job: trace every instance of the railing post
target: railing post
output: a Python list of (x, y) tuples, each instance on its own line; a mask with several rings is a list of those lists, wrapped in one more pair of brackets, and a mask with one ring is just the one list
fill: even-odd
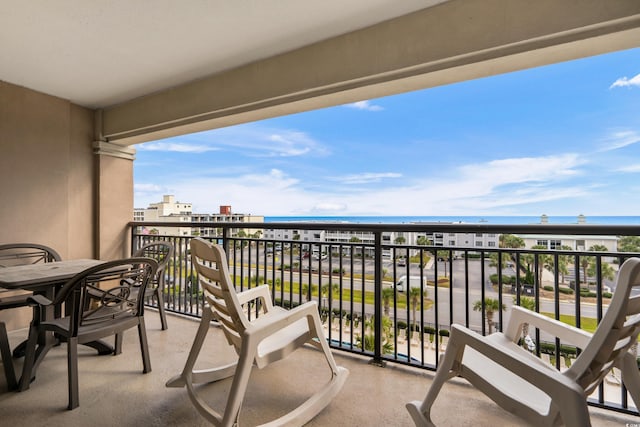
[(224, 249), (225, 253), (229, 254), (229, 227), (224, 226), (222, 232), (223, 230), (223, 234), (222, 239), (223, 240), (222, 245)]
[(374, 263), (375, 267), (374, 274), (374, 355), (373, 360), (369, 363), (384, 367), (386, 365), (382, 358), (382, 327), (383, 323), (382, 316), (382, 287), (383, 275), (382, 252), (382, 231), (375, 231), (375, 240)]
[(130, 254), (133, 254), (134, 252), (135, 242), (135, 238), (137, 226), (131, 225), (129, 225), (130, 231), (130, 246), (131, 244), (130, 250)]

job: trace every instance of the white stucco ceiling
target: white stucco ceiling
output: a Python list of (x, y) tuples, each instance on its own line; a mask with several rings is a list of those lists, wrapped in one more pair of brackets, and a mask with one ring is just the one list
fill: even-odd
[(226, 0), (0, 0), (0, 80), (70, 100), (77, 104), (93, 108), (108, 106), (161, 90), (377, 23), (440, 3), (447, 0)]

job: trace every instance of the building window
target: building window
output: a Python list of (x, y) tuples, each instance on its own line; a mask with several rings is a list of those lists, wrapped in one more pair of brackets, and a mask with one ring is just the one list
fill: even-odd
[(548, 240), (537, 240), (536, 246), (543, 246), (547, 248), (549, 247), (548, 244)]
[(449, 243), (450, 246), (455, 246), (455, 240), (450, 240)]
[(549, 248), (552, 249), (561, 249), (562, 243), (562, 241), (560, 240), (550, 240), (549, 243)]
[(483, 246), (483, 242), (481, 241), (476, 241), (475, 244), (476, 247), (481, 247)]
[(483, 233), (476, 233), (476, 237), (483, 237)]
[(486, 244), (488, 244), (488, 247), (496, 247), (496, 242), (492, 241), (490, 241)]

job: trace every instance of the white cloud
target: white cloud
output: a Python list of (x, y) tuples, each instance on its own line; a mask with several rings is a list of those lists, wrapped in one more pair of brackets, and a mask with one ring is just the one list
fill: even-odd
[(153, 143), (142, 144), (135, 147), (139, 150), (148, 151), (177, 152), (186, 153), (201, 153), (218, 150), (218, 148), (202, 144), (193, 144), (178, 142), (151, 142)]
[(334, 181), (338, 181), (344, 184), (362, 184), (378, 182), (382, 181), (384, 179), (390, 179), (401, 178), (403, 174), (397, 173), (390, 172), (386, 173), (366, 173), (356, 174), (339, 177), (329, 178)]
[(637, 132), (628, 130), (626, 131), (619, 131), (613, 133), (603, 141), (601, 151), (609, 151), (619, 149), (630, 145), (635, 144), (640, 142), (640, 134)]
[(221, 150), (235, 152), (241, 155), (251, 157), (290, 157), (306, 155), (325, 155), (328, 151), (324, 146), (312, 138), (309, 134), (293, 129), (287, 129), (268, 127), (256, 123), (241, 125), (172, 138), (168, 140), (174, 143), (209, 147), (213, 150)]
[(154, 184), (150, 184), (138, 183), (134, 185), (134, 191), (145, 192), (153, 192), (162, 191), (162, 187), (158, 185)]
[(622, 167), (616, 169), (616, 171), (626, 173), (640, 173), (640, 164), (632, 164), (634, 165), (630, 165)]
[(575, 167), (583, 163), (576, 154), (566, 154), (554, 156), (502, 159), (490, 161), (486, 163), (474, 165), (465, 165), (460, 168), (462, 175), (473, 180), (479, 180), (499, 183), (498, 185), (512, 184), (528, 182), (540, 182), (574, 175), (578, 173)]
[(345, 104), (346, 107), (352, 108), (369, 111), (381, 111), (385, 109), (379, 105), (371, 104), (369, 100), (363, 100), (365, 101), (354, 102), (356, 103)]
[(150, 203), (155, 203), (161, 201), (163, 194), (173, 194), (165, 187), (151, 183), (136, 183), (134, 186), (134, 196), (135, 202), (134, 207), (139, 208), (144, 208), (148, 207)]
[(272, 155), (284, 157), (298, 156), (310, 153), (314, 149), (315, 143), (308, 135), (303, 132), (287, 131), (280, 131), (282, 132), (272, 134), (267, 137), (267, 140), (272, 143), (266, 148)]
[(317, 215), (323, 214), (328, 215), (341, 214), (347, 211), (348, 206), (341, 203), (336, 203), (326, 202), (313, 206), (311, 211)]
[(640, 87), (640, 74), (637, 74), (637, 75), (631, 78), (623, 77), (616, 80), (610, 87), (610, 89), (618, 87), (630, 87), (635, 86)]
[(181, 200), (193, 203), (195, 212), (216, 212), (220, 205), (232, 205), (234, 211), (249, 214), (270, 216), (285, 215), (431, 215), (508, 214), (522, 206), (559, 200), (574, 199), (589, 196), (595, 188), (588, 183), (574, 184), (570, 180), (581, 173), (579, 167), (584, 163), (575, 153), (552, 156), (502, 159), (476, 164), (469, 164), (449, 171), (447, 176), (434, 179), (431, 175), (420, 178), (413, 178), (410, 186), (405, 180), (395, 181), (396, 185), (382, 186), (374, 191), (365, 188), (343, 187), (336, 193), (331, 186), (319, 185), (313, 189), (306, 188), (305, 183), (281, 170), (275, 169), (263, 174), (239, 174), (234, 176), (185, 178), (171, 182), (171, 193)]

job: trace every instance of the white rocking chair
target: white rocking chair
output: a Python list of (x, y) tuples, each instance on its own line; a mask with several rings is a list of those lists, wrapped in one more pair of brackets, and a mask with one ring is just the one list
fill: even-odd
[[(207, 302), (193, 345), (182, 373), (167, 382), (167, 387), (181, 387), (186, 386), (190, 399), (201, 415), (214, 425), (221, 426), (238, 425), (240, 409), (248, 386), (248, 382), (253, 363), (260, 369), (271, 363), (282, 359), (301, 346), (308, 343), (324, 352), (330, 371), (330, 380), (324, 387), (294, 410), (273, 421), (268, 425), (302, 425), (309, 421), (331, 402), (333, 398), (341, 389), (348, 375), (347, 369), (337, 366), (324, 335), (316, 303), (311, 301), (289, 311), (273, 306), (268, 286), (264, 285), (237, 294), (231, 280), (228, 268), (228, 262), (223, 249), (200, 238), (191, 239), (191, 257)], [(237, 362), (211, 369), (197, 371), (193, 370), (212, 320), (218, 320), (229, 344), (233, 346), (239, 357)], [(215, 382), (232, 376), (233, 381), (224, 412), (218, 413), (208, 405), (196, 392), (194, 384)], [(263, 313), (250, 321), (242, 307), (250, 302), (256, 302)]]
[[(629, 296), (632, 287), (640, 287), (640, 259), (633, 258), (626, 261), (620, 268), (615, 292), (608, 310), (593, 334), (520, 307), (514, 306), (506, 331), (494, 333), (485, 337), (459, 325), (453, 325), (447, 348), (432, 384), (423, 401), (413, 401), (406, 405), (416, 426), (432, 426), (431, 408), (445, 381), (456, 376), (463, 377), (506, 410), (523, 418), (533, 425), (563, 425), (581, 427), (591, 425), (586, 399), (598, 386), (614, 366), (620, 369), (623, 381), (638, 408), (640, 408), (640, 375), (635, 356), (627, 350), (637, 341), (640, 328), (640, 296)], [(531, 353), (517, 345), (524, 323), (543, 330), (560, 339), (563, 344), (571, 344), (582, 350), (578, 357), (566, 371), (560, 372)]]

